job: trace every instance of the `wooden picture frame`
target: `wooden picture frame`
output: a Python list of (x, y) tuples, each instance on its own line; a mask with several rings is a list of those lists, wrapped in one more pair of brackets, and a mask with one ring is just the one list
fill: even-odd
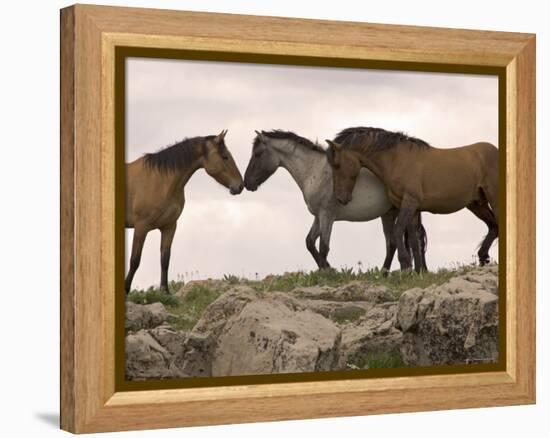
[[(387, 25), (82, 5), (77, 5), (61, 10), (61, 428), (76, 433), (341, 416), (524, 404), (535, 403), (535, 35), (527, 34)], [(501, 93), (506, 110), (502, 133), (505, 140), (506, 227), (505, 240), (505, 314), (501, 318), (506, 330), (504, 367), (497, 371), (357, 379), (347, 379), (129, 391), (120, 391), (115, 382), (115, 347), (117, 279), (113, 260), (121, 245), (115, 239), (116, 165), (115, 94), (115, 54), (118, 47), (153, 48), (176, 51), (197, 51), (216, 59), (216, 53), (231, 56), (280, 56), (330, 60), (336, 65), (353, 60), (382, 68), (437, 71), (464, 71), (489, 68), (503, 78)]]

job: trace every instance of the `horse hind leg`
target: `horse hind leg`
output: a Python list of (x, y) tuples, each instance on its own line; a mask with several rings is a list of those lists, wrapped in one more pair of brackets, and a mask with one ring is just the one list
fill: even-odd
[(488, 232), (487, 234), (481, 243), (478, 252), (479, 262), (482, 267), (489, 262), (489, 256), (488, 252), (494, 241), (498, 236), (498, 226), (497, 219), (487, 202), (475, 202), (467, 206), (467, 207), (472, 213), (486, 224), (488, 228)]

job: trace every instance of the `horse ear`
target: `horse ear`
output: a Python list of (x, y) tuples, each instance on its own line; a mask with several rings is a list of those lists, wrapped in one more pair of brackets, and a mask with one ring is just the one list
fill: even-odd
[(342, 146), (342, 145), (331, 140), (327, 139), (325, 141), (327, 142), (329, 146), (333, 148), (334, 150), (339, 151), (341, 150)]
[(260, 140), (263, 141), (265, 140), (264, 131), (259, 132), (258, 130), (255, 130), (255, 132)]
[(329, 147), (327, 151), (327, 155), (329, 163), (334, 166), (337, 167), (339, 166), (340, 162), (339, 154), (335, 153), (337, 152), (341, 149), (341, 145), (330, 140), (326, 139), (325, 141), (328, 143)]
[(221, 143), (224, 139), (226, 134), (227, 134), (227, 130), (222, 130), (222, 132), (215, 138), (215, 142), (217, 143)]

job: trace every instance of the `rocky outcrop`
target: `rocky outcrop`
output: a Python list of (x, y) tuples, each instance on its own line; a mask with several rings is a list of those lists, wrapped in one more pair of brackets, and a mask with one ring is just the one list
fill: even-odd
[(418, 366), (481, 363), (491, 363), (498, 360), (498, 269), (493, 266), (473, 271), (453, 278), (439, 286), (432, 286), (425, 289), (416, 288), (406, 291), (399, 300), (396, 325), (403, 333), (401, 352), (405, 363), (410, 366)]
[[(383, 352), (393, 352), (399, 350), (402, 339), (402, 333), (395, 328), (395, 316), (397, 309), (397, 303), (393, 302), (389, 302), (384, 304), (371, 307), (369, 311), (357, 321), (353, 323), (345, 325), (342, 329), (342, 342), (339, 368), (344, 369), (353, 368), (358, 368), (357, 363), (369, 358), (369, 356)], [(366, 368), (363, 364), (362, 368)]]
[(168, 320), (169, 316), (165, 308), (162, 303), (155, 303), (144, 305), (136, 304), (129, 301), (126, 304), (126, 312), (125, 327), (127, 331), (137, 331), (141, 329), (149, 329), (160, 325)]
[[(411, 289), (400, 295), (388, 287), (355, 281), (339, 287), (318, 286), (297, 288), (289, 292), (259, 292), (248, 286), (223, 284), (222, 294), (204, 310), (200, 319), (190, 331), (176, 330), (170, 325), (171, 317), (160, 303), (145, 306), (127, 303), (126, 369), (128, 378), (134, 380), (168, 378), (249, 375), (354, 369), (394, 366), (417, 366), (495, 362), (498, 358), (498, 267), (493, 266), (471, 270), (456, 276), (443, 284)], [(180, 290), (182, 298), (193, 289), (188, 287)]]
[(126, 379), (133, 380), (160, 379), (180, 376), (182, 375), (172, 364), (172, 356), (168, 350), (163, 346), (146, 330), (139, 330), (138, 332), (128, 334), (126, 337), (125, 351), (126, 355)]
[(261, 297), (245, 306), (238, 316), (228, 321), (222, 334), (218, 337), (212, 363), (212, 376), (283, 373), (317, 371), (326, 371), (336, 368), (340, 351), (341, 332), (335, 323), (301, 305), (295, 300), (283, 294), (274, 294), (267, 297)]

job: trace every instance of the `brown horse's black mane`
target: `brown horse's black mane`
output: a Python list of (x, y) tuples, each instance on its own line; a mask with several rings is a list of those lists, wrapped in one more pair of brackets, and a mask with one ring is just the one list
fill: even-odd
[(146, 166), (156, 169), (163, 172), (171, 172), (182, 168), (194, 162), (203, 152), (202, 146), (206, 140), (215, 139), (214, 135), (208, 136), (187, 138), (171, 146), (166, 147), (154, 153), (148, 153), (144, 155)]
[[(359, 148), (363, 147), (371, 150), (378, 151), (390, 149), (399, 144), (405, 143), (416, 146), (420, 148), (430, 148), (431, 146), (426, 142), (417, 138), (409, 136), (401, 132), (394, 132), (385, 130), (380, 128), (366, 127), (354, 127), (347, 128), (338, 133), (334, 141), (348, 147), (355, 148)], [(369, 140), (368, 145), (364, 144), (365, 140)]]
[[(290, 140), (298, 144), (314, 151), (322, 153), (327, 153), (322, 147), (306, 138), (300, 136), (291, 131), (277, 130), (272, 130), (270, 131), (262, 131), (263, 135), (269, 138), (276, 139), (283, 139)], [(254, 140), (253, 147), (255, 148), (260, 142), (259, 135)]]

